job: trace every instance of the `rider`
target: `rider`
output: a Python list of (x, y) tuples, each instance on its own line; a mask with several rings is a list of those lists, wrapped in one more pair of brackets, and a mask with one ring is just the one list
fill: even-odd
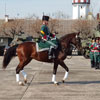
[(95, 44), (95, 39), (92, 39), (90, 45), (89, 43), (90, 53), (91, 64), (91, 68), (94, 68), (95, 67), (94, 62), (94, 49), (93, 48), (95, 47), (96, 43)]
[[(48, 26), (49, 16), (44, 16), (43, 14), (42, 21), (41, 34), (42, 38), (44, 41), (48, 41), (52, 39), (50, 38), (55, 38), (56, 40), (56, 38), (55, 34), (50, 33)], [(53, 52), (53, 49), (56, 49), (57, 47), (58, 46), (52, 43), (48, 42), (50, 44), (49, 53), (48, 52), (49, 56), (49, 59), (54, 58), (55, 58), (55, 56)]]

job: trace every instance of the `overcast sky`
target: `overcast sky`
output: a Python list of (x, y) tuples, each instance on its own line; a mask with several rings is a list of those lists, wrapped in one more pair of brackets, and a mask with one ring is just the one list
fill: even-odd
[[(13, 18), (17, 17), (22, 18), (31, 16), (32, 14), (36, 14), (37, 16), (41, 17), (44, 11), (44, 14), (51, 14), (61, 11), (59, 12), (63, 12), (64, 14), (69, 16), (72, 17), (72, 0), (0, 0), (0, 18), (4, 18), (5, 13), (9, 15), (10, 18)], [(91, 5), (93, 9), (94, 14), (95, 14), (100, 11), (100, 0), (91, 0)], [(6, 13), (5, 11), (6, 8)]]

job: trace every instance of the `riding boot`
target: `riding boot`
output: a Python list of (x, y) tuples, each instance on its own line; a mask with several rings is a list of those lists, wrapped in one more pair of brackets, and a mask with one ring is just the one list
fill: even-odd
[(99, 69), (99, 66), (98, 62), (95, 62), (95, 69)]
[(98, 64), (98, 69), (100, 69), (100, 61)]
[(95, 69), (100, 69), (100, 63), (98, 62)]
[(49, 59), (54, 58), (55, 58), (54, 51), (53, 53), (54, 48), (51, 46), (49, 50), (49, 54), (48, 52), (49, 56)]
[(48, 55), (49, 59), (53, 58), (52, 57), (52, 48), (50, 47)]
[(50, 59), (52, 58), (52, 57), (50, 53), (48, 55), (49, 60)]
[(94, 68), (95, 66), (94, 61), (91, 61), (91, 68)]

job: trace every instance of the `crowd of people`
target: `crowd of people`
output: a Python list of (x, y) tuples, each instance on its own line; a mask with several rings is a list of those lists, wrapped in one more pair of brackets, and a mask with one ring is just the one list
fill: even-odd
[(90, 54), (91, 64), (91, 68), (100, 69), (100, 39), (99, 38), (95, 38), (94, 40), (93, 38), (89, 46), (90, 50)]

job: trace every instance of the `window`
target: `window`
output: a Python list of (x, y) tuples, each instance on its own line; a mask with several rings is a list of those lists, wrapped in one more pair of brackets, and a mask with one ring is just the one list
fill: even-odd
[(3, 43), (3, 39), (0, 39), (0, 42)]

